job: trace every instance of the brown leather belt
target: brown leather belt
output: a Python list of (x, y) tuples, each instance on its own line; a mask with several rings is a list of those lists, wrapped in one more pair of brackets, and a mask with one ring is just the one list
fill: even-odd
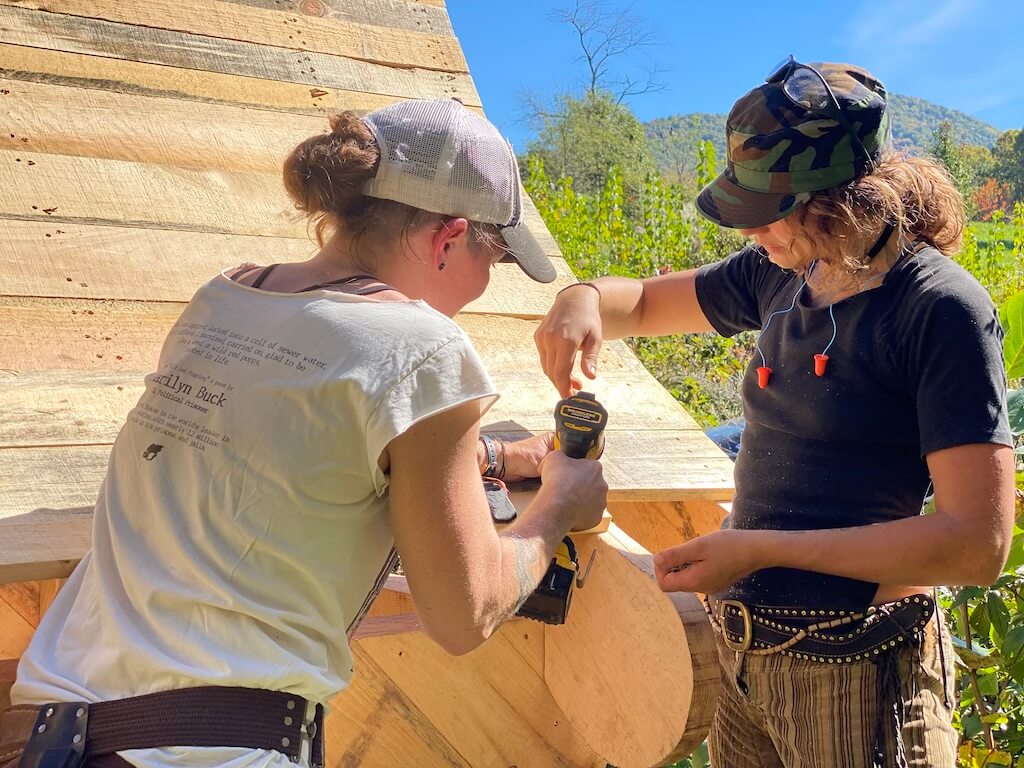
[(307, 700), (297, 695), (261, 689), (206, 686), (180, 689), (97, 703), (75, 702), (55, 702), (40, 707), (18, 768), (76, 768), (88, 759), (126, 750), (177, 746), (190, 747), (233, 747), (272, 750), (285, 754), (294, 764), (301, 760), (304, 741), (308, 741), (310, 765), (319, 768), (324, 766), (323, 733), (323, 706), (317, 703), (312, 720), (305, 721)]

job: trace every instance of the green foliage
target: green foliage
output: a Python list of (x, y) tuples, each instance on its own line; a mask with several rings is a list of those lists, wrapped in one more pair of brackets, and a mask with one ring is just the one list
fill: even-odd
[(671, 181), (685, 185), (692, 181), (699, 163), (698, 149), (706, 141), (712, 141), (717, 157), (725, 156), (725, 116), (720, 114), (692, 113), (656, 119), (644, 124), (646, 134), (657, 168)]
[(619, 167), (625, 192), (632, 197), (639, 192), (646, 176), (655, 171), (654, 161), (641, 124), (627, 106), (620, 103), (609, 93), (597, 90), (578, 97), (562, 96), (554, 113), (543, 117), (543, 125), (537, 139), (529, 144), (525, 162), (527, 167), (532, 159), (541, 160), (547, 172), (557, 179), (570, 179), (575, 192), (587, 195), (599, 194), (605, 185), (608, 168)]
[(992, 150), (993, 160), (993, 175), (996, 180), (1005, 183), (1010, 189), (1012, 196), (1017, 200), (1024, 200), (1024, 131), (1018, 130), (1009, 130), (999, 136)]
[(993, 165), (991, 152), (984, 147), (965, 145), (958, 142), (952, 122), (944, 119), (936, 129), (929, 152), (946, 167), (956, 187), (963, 197), (967, 219), (974, 219), (978, 213), (976, 191), (991, 172)]
[(1018, 202), (1009, 218), (1000, 211), (993, 213), (991, 222), (969, 224), (965, 230), (963, 247), (955, 259), (978, 279), (988, 291), (997, 305), (1003, 302), (1012, 295), (1024, 289), (1024, 203)]

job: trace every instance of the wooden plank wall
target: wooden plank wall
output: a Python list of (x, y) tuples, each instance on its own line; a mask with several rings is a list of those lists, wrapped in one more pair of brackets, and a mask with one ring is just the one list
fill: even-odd
[[(362, 112), (405, 98), (457, 97), (471, 109), (483, 109), (442, 0), (0, 0), (0, 414), (0, 584), (0, 664), (0, 690), (60, 582), (88, 546), (91, 510), (114, 435), (141, 390), (141, 376), (153, 368), (163, 336), (196, 288), (218, 271), (243, 261), (289, 261), (307, 258), (316, 249), (283, 192), (279, 171), (282, 158), (299, 140), (327, 128), (326, 114), (344, 109)], [(596, 392), (612, 413), (606, 463), (615, 518), (641, 544), (651, 549), (714, 526), (732, 492), (731, 465), (676, 402), (651, 378), (621, 342), (606, 345)], [(554, 259), (559, 277), (553, 285), (533, 284), (512, 265), (500, 265), (487, 293), (459, 316), (505, 395), (489, 416), (489, 430), (512, 436), (550, 428), (555, 393), (538, 370), (531, 334), (557, 291), (574, 279), (531, 204), (526, 206), (531, 226)], [(374, 747), (364, 730), (335, 752), (339, 764), (465, 764), (464, 751), (421, 728), (427, 704), (414, 704), (394, 680), (395, 668), (380, 672), (389, 639), (357, 650), (367, 684), (357, 692), (369, 722), (410, 737)], [(514, 658), (535, 672), (528, 685), (543, 685), (543, 633), (511, 631), (475, 660), (482, 674)], [(597, 763), (594, 754), (567, 725), (562, 736), (537, 749), (533, 765)], [(533, 717), (553, 718), (558, 706), (538, 693), (538, 711), (520, 722), (525, 734)], [(424, 638), (423, 655), (435, 664), (437, 651)]]

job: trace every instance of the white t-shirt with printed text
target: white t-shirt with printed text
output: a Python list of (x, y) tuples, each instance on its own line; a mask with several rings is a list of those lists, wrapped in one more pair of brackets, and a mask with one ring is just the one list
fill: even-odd
[[(226, 685), (275, 689), (324, 703), (346, 686), (354, 670), (346, 636), (385, 574), (394, 539), (387, 515), (387, 479), (377, 462), (388, 442), (422, 419), (472, 400), (488, 408), (498, 393), (463, 330), (422, 301), (389, 302), (332, 291), (284, 294), (250, 288), (220, 275), (199, 289), (165, 340), (157, 370), (146, 377), (146, 389), (118, 435), (95, 509), (92, 547), (47, 612), (20, 664), (11, 700), (24, 705), (66, 700), (97, 701), (195, 685)], [(228, 765), (235, 767), (292, 765), (283, 754), (256, 750), (171, 748), (121, 753), (137, 766)]]

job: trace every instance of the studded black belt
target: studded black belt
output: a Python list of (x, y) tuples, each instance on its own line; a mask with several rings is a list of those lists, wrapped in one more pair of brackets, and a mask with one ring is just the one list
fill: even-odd
[(712, 624), (722, 635), (723, 641), (731, 650), (752, 655), (766, 655), (780, 653), (796, 658), (829, 663), (850, 663), (875, 659), (880, 655), (918, 637), (934, 614), (935, 605), (931, 595), (919, 594), (859, 611), (846, 611), (834, 609), (748, 605), (738, 600), (709, 598), (706, 605)]

